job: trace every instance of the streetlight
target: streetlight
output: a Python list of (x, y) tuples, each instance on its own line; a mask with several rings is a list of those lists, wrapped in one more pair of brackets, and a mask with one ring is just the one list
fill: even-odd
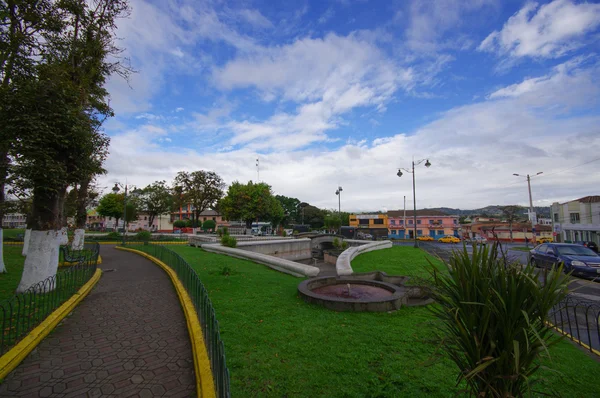
[[(123, 216), (123, 221), (124, 229), (122, 237), (122, 246), (126, 246), (125, 245), (126, 225), (126, 212), (127, 200), (127, 196), (128, 188), (126, 183), (124, 186), (125, 191), (124, 195)], [(120, 191), (119, 186), (123, 187), (123, 185), (117, 182), (116, 182), (114, 188), (113, 186), (112, 191), (116, 194)], [(117, 231), (118, 229), (118, 223), (117, 225)]]
[(343, 190), (341, 186), (338, 186), (338, 188), (335, 193), (338, 197), (338, 216), (340, 220), (340, 224), (339, 233), (341, 236), (341, 219), (342, 221), (341, 212), (341, 193)]
[[(528, 185), (529, 201), (529, 216), (532, 226), (532, 243), (536, 242), (535, 228), (537, 221), (537, 217), (534, 217), (532, 198), (530, 180), (531, 178), (529, 174), (525, 175), (521, 175), (516, 173), (513, 173), (514, 176), (521, 177), (526, 177)], [(543, 172), (539, 172), (534, 175), (531, 177), (535, 177), (539, 175), (543, 174)]]
[[(416, 161), (413, 158), (412, 165), (412, 169), (410, 170), (403, 168), (398, 169), (397, 176), (400, 177), (403, 175), (402, 170), (409, 173), (412, 173), (413, 181), (413, 197), (414, 211), (413, 215), (414, 221), (414, 247), (418, 249), (417, 230), (416, 196), (415, 191), (415, 166), (420, 164), (425, 161), (425, 165), (428, 169), (431, 165), (428, 159), (423, 159)], [(406, 228), (406, 224), (404, 227)]]

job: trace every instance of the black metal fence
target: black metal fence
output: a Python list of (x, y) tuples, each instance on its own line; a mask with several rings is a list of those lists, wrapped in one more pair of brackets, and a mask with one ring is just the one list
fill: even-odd
[[(230, 378), (229, 371), (226, 365), (226, 359), (223, 342), (220, 337), (219, 326), (212, 303), (209, 297), (206, 289), (195, 270), (177, 253), (163, 246), (153, 245), (144, 245), (135, 247), (157, 258), (166, 264), (174, 270), (190, 296), (193, 302), (202, 327), (203, 335), (211, 365), (217, 397), (230, 397)], [(132, 246), (129, 242), (127, 246)]]
[(71, 245), (64, 245), (60, 246), (60, 261), (68, 263), (84, 263), (88, 264), (93, 262), (97, 262), (100, 250), (100, 245), (96, 242), (86, 242), (81, 249), (77, 250), (72, 249)]
[(555, 329), (586, 349), (600, 356), (600, 325), (599, 321), (600, 315), (600, 305), (596, 302), (580, 299), (575, 296), (571, 295), (553, 308), (549, 320)]
[(2, 327), (2, 332), (0, 336), (0, 354), (3, 354), (15, 345), (44, 320), (50, 314), (77, 292), (93, 275), (96, 270), (96, 260), (89, 258), (82, 259), (78, 264), (63, 270), (59, 270), (56, 275), (50, 277), (28, 288), (25, 292), (16, 294), (11, 298), (0, 303), (0, 320)]

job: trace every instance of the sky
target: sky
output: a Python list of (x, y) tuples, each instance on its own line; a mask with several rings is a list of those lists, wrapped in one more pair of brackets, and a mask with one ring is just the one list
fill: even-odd
[(477, 208), (492, 204), (529, 204), (526, 178), (512, 175), (544, 173), (530, 180), (534, 204), (539, 207), (600, 193), (600, 3), (563, 0), (540, 2), (496, 0), (374, 1), (333, 0), (278, 2), (267, 0), (214, 1), (204, 0), (149, 1), (131, 0), (131, 16), (118, 22), (118, 43), (136, 71), (128, 81), (114, 75), (107, 84), (115, 116), (103, 125), (111, 140), (105, 175), (98, 177), (98, 185), (108, 191), (116, 181), (142, 187), (158, 180), (172, 181), (178, 171), (213, 170), (227, 182), (257, 180), (271, 184), (274, 193), (294, 197), (322, 208), (338, 209), (337, 187), (342, 186), (341, 205), (343, 211), (385, 211), (403, 208), (403, 198), (412, 209), (412, 176), (408, 171), (398, 178), (398, 168), (412, 169), (412, 162), (428, 158), (432, 166), (415, 165), (417, 207)]

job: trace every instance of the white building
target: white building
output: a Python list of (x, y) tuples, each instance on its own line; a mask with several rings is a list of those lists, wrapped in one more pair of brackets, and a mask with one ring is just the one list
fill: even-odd
[(2, 228), (26, 228), (26, 215), (18, 213), (8, 213), (10, 214), (5, 214), (2, 220)]
[(564, 203), (552, 203), (552, 219), (553, 231), (555, 234), (556, 240), (560, 242), (593, 241), (600, 245), (600, 194), (593, 196), (588, 196)]

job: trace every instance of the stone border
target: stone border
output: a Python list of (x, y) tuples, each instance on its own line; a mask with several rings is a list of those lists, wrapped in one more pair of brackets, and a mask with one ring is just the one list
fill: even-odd
[(99, 280), (102, 274), (102, 270), (98, 268), (88, 282), (87, 282), (70, 298), (47, 317), (41, 324), (36, 327), (24, 338), (15, 346), (3, 355), (0, 359), (0, 379), (4, 379), (11, 371), (15, 369), (28, 354), (57, 326), (68, 314), (72, 312), (79, 302), (84, 299)]
[(169, 266), (163, 262), (145, 252), (134, 249), (117, 246), (116, 249), (131, 252), (143, 256), (157, 265), (165, 271), (170, 278), (175, 288), (185, 316), (193, 352), (196, 380), (197, 398), (212, 398), (216, 397), (214, 382), (211, 366), (207, 350), (204, 341), (203, 334), (198, 315), (190, 297), (175, 271)]
[(319, 268), (272, 256), (248, 251), (240, 249), (225, 247), (219, 244), (204, 244), (200, 247), (209, 252), (224, 254), (233, 257), (252, 261), (269, 267), (278, 271), (298, 277), (312, 277), (317, 276), (320, 271)]
[(371, 251), (389, 248), (393, 246), (391, 241), (376, 241), (371, 243), (367, 243), (363, 245), (349, 248), (343, 252), (341, 254), (338, 258), (336, 264), (336, 270), (339, 277), (353, 274), (353, 270), (351, 266), (351, 262), (354, 258), (360, 254)]

